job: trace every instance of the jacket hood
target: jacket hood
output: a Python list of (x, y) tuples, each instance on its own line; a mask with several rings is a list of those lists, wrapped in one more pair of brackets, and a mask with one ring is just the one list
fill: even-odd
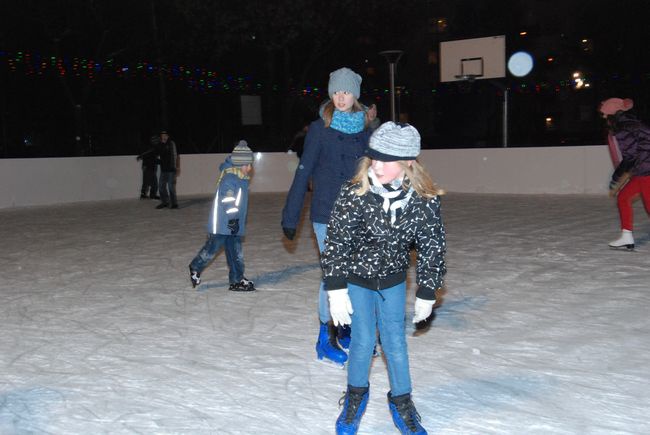
[(623, 130), (627, 130), (631, 129), (638, 128), (641, 123), (637, 117), (633, 114), (628, 112), (618, 111), (613, 117), (612, 128), (611, 128), (614, 133), (616, 133)]
[(231, 156), (228, 156), (223, 163), (222, 162), (218, 170), (222, 171), (226, 169), (230, 168), (234, 166), (231, 159)]

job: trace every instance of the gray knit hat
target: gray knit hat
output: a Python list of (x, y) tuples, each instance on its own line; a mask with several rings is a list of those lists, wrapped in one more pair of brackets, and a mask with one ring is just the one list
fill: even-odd
[(414, 127), (408, 124), (401, 123), (397, 124), (389, 120), (376, 129), (370, 138), (367, 156), (374, 160), (384, 161), (415, 160), (420, 153), (421, 143), (420, 135)]
[(234, 166), (244, 166), (249, 164), (253, 164), (253, 153), (245, 140), (240, 140), (233, 150), (231, 154), (231, 161)]
[(328, 86), (328, 93), (331, 99), (332, 95), (339, 91), (343, 91), (350, 92), (357, 100), (360, 96), (360, 85), (362, 81), (362, 77), (350, 69), (344, 67), (332, 72), (331, 71)]

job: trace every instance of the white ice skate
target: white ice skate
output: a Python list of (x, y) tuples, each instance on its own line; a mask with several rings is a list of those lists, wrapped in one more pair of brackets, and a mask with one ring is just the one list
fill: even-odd
[(613, 241), (609, 243), (609, 247), (616, 249), (625, 248), (629, 250), (633, 250), (635, 246), (634, 242), (633, 233), (632, 231), (623, 229), (621, 235), (618, 239)]

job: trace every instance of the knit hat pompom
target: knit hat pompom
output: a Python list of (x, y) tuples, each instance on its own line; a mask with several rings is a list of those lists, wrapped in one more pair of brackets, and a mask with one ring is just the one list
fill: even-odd
[(330, 76), (328, 86), (328, 93), (331, 99), (335, 92), (343, 91), (351, 93), (357, 100), (360, 96), (360, 87), (362, 80), (361, 76), (348, 68), (344, 67), (330, 73)]
[(384, 161), (415, 160), (420, 153), (421, 143), (420, 133), (412, 126), (408, 124), (402, 123), (397, 124), (391, 121), (388, 121), (377, 128), (370, 138), (369, 143), (369, 148), (367, 152), (367, 156), (374, 160)]
[(619, 111), (626, 111), (631, 109), (634, 104), (632, 99), (611, 98), (601, 102), (599, 110), (602, 114), (607, 116), (616, 114)]
[(231, 161), (234, 166), (244, 166), (249, 164), (253, 164), (253, 153), (245, 140), (240, 140), (233, 150), (231, 154)]

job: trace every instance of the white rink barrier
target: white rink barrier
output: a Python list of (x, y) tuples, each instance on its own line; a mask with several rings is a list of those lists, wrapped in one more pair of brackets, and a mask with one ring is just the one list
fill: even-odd
[[(423, 150), (420, 159), (440, 186), (449, 192), (522, 194), (605, 194), (612, 169), (607, 148), (604, 144), (592, 146), (568, 147), (461, 149)], [(102, 157), (0, 159), (0, 208), (58, 204), (73, 202), (139, 198), (142, 174), (140, 163), (131, 155)], [(213, 192), (218, 175), (218, 168), (228, 154), (181, 154), (181, 170), (177, 180), (177, 192), (178, 196), (208, 194)], [(254, 176), (251, 186), (251, 192), (285, 192), (289, 189), (298, 160), (296, 154), (278, 153), (255, 153), (256, 159)]]

